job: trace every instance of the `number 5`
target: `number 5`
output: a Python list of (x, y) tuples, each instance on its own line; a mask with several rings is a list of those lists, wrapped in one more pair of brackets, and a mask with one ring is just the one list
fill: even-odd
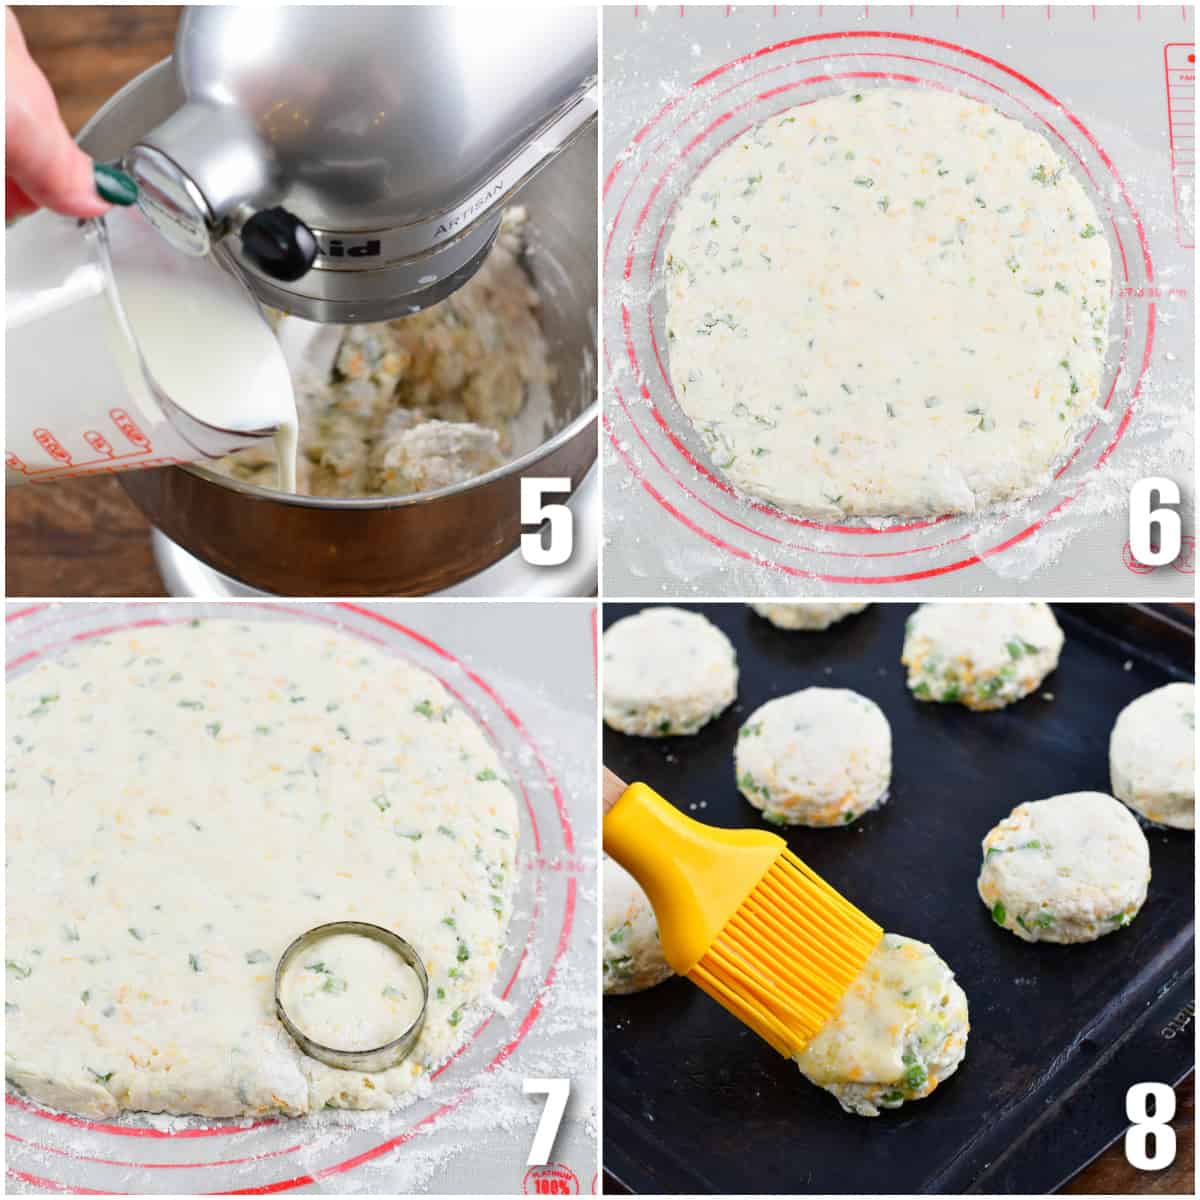
[[(571, 481), (565, 477), (523, 477), (520, 482), (520, 519), (523, 527), (532, 531), (521, 535), (520, 545), (522, 557), (532, 566), (559, 566), (568, 561), (573, 551), (573, 514), (565, 504), (548, 504), (543, 501), (546, 495), (569, 495)], [(543, 543), (542, 524), (548, 524), (548, 537)]]
[[(1181, 495), (1179, 486), (1171, 480), (1158, 476), (1137, 481), (1131, 490), (1129, 512), (1129, 539), (1131, 552), (1134, 559), (1146, 566), (1159, 566), (1172, 562), (1178, 557), (1181, 547), (1181, 520), (1178, 512), (1171, 506), (1180, 504)], [(1152, 548), (1152, 530), (1157, 532), (1158, 550)], [(1157, 497), (1162, 507), (1152, 508), (1151, 503)]]
[(555, 1079), (527, 1078), (522, 1082), (525, 1095), (545, 1094), (547, 1098), (534, 1138), (527, 1161), (527, 1166), (542, 1166), (548, 1162), (564, 1114), (570, 1091), (570, 1080), (561, 1078)]
[[(1168, 1123), (1176, 1113), (1176, 1100), (1174, 1090), (1162, 1082), (1146, 1082), (1133, 1085), (1127, 1091), (1125, 1104), (1127, 1117), (1132, 1123), (1126, 1132), (1124, 1142), (1126, 1158), (1132, 1166), (1140, 1170), (1151, 1171), (1164, 1169), (1174, 1161), (1176, 1154), (1176, 1141), (1175, 1132)], [(1154, 1154), (1148, 1154), (1149, 1134), (1154, 1134)], [(1148, 1112), (1148, 1102), (1152, 1097), (1154, 1102), (1154, 1115)]]

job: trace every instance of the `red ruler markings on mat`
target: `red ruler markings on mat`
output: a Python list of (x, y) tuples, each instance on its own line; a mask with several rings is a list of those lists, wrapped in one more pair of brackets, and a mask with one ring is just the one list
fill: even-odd
[(1164, 47), (1164, 64), (1171, 156), (1172, 188), (1175, 206), (1177, 234), (1181, 247), (1194, 248), (1194, 208), (1196, 111), (1195, 98), (1195, 43), (1167, 43)]

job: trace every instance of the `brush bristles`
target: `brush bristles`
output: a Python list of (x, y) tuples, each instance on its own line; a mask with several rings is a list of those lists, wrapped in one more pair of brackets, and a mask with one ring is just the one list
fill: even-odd
[(787, 1057), (797, 1054), (823, 1026), (883, 935), (881, 929), (786, 849), (730, 920), (689, 978)]

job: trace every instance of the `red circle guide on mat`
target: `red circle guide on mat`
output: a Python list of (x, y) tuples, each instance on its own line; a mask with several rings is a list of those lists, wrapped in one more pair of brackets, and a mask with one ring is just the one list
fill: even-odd
[[(905, 33), (846, 31), (789, 39), (740, 56), (695, 80), (684, 93), (665, 103), (617, 155), (604, 183), (607, 229), (602, 250), (606, 293), (604, 343), (607, 391), (604, 427), (620, 465), (671, 518), (722, 554), (783, 576), (808, 577), (832, 584), (882, 585), (914, 582), (975, 566), (1031, 538), (1075, 501), (1093, 473), (1103, 468), (1130, 425), (1154, 343), (1156, 306), (1135, 306), (1126, 288), (1155, 278), (1145, 228), (1115, 163), (1081, 120), (1043, 87), (995, 59), (951, 42)], [(1103, 406), (1107, 416), (1081, 431), (1049, 490), (1032, 502), (1035, 514), (989, 537), (975, 518), (950, 516), (867, 525), (825, 523), (796, 516), (739, 493), (708, 465), (675, 398), (661, 351), (653, 296), (663, 242), (677, 203), (697, 174), (728, 144), (770, 116), (833, 93), (851, 81), (925, 86), (950, 90), (990, 104), (1042, 132), (1073, 165), (1105, 220), (1119, 265), (1117, 276), (1123, 307), (1113, 313), (1120, 326)], [(1137, 231), (1132, 262), (1122, 223)]]
[[(393, 1151), (430, 1129), (470, 1098), (477, 1084), (466, 1081), (462, 1086), (436, 1087), (433, 1099), (396, 1112), (392, 1122), (397, 1131), (350, 1155), (336, 1138), (328, 1137), (330, 1161), (312, 1168), (312, 1155), (319, 1154), (323, 1139), (305, 1135), (305, 1125), (285, 1118), (195, 1125), (173, 1132), (146, 1125), (104, 1122), (52, 1111), (8, 1092), (7, 1140), (30, 1153), (25, 1162), (40, 1160), (47, 1175), (9, 1166), (8, 1176), (34, 1188), (77, 1194), (113, 1194), (79, 1186), (71, 1181), (71, 1163), (152, 1172), (213, 1171), (213, 1189), (231, 1194), (266, 1194), (292, 1190), (349, 1172)], [(574, 923), (578, 880), (569, 871), (549, 869), (547, 857), (574, 854), (575, 842), (563, 792), (542, 751), (512, 705), (487, 680), (438, 643), (379, 611), (355, 603), (341, 603), (338, 619), (304, 605), (242, 603), (238, 611), (256, 608), (324, 623), (398, 654), (407, 643), (414, 653), (403, 655), (435, 676), (485, 732), (507, 764), (522, 799), (530, 845), (523, 857), (523, 874), (533, 875), (534, 905), (528, 931), (497, 994), (503, 1002), (517, 998), (522, 1005), (507, 1016), (485, 1015), (457, 1051), (431, 1074), (431, 1080), (453, 1079), (456, 1062), (472, 1049), (493, 1021), (502, 1020), (505, 1027), (481, 1073), (492, 1073), (510, 1058), (537, 1022), (568, 946)], [(110, 633), (189, 620), (193, 615), (111, 623), (111, 610), (104, 610), (109, 623), (62, 636), (51, 627), (32, 636), (22, 629), (20, 635), (39, 644), (7, 662), (9, 672), (76, 644)], [(545, 921), (554, 919), (557, 910), (561, 915), (557, 936), (544, 932), (555, 943), (540, 979), (523, 980), (522, 971)], [(256, 1130), (282, 1130), (284, 1145), (248, 1152), (244, 1139)], [(229, 1167), (251, 1168), (260, 1162), (264, 1168), (255, 1182), (228, 1193)], [(183, 1141), (205, 1151), (170, 1162), (153, 1154), (155, 1144), (175, 1148)], [(49, 606), (37, 604), (8, 612), (8, 627), (45, 615)], [(50, 1135), (57, 1127), (73, 1131), (69, 1150)], [(288, 1160), (304, 1156), (304, 1169), (287, 1171)], [(468, 681), (466, 687), (450, 682), (449, 674)]]

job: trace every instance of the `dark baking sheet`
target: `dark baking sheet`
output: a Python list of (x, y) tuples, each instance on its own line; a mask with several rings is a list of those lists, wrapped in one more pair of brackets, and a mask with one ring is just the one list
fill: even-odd
[[(692, 606), (725, 630), (739, 652), (740, 678), (737, 704), (694, 737), (647, 741), (604, 730), (605, 763), (628, 781), (643, 780), (698, 818), (726, 828), (762, 824), (734, 787), (732, 753), (739, 725), (754, 708), (774, 696), (809, 685), (848, 686), (879, 702), (893, 727), (894, 759), (891, 798), (885, 807), (845, 829), (787, 831), (790, 847), (889, 930), (930, 942), (953, 968), (970, 1001), (971, 1030), (964, 1064), (933, 1096), (871, 1120), (850, 1115), (694, 987), (675, 979), (639, 995), (604, 1000), (604, 1165), (616, 1186), (649, 1193), (1046, 1193), (1061, 1185), (1124, 1131), (1126, 1087), (1141, 1080), (1180, 1081), (1193, 1066), (1194, 840), (1189, 832), (1148, 830), (1153, 875), (1147, 904), (1130, 928), (1082, 946), (1028, 945), (993, 925), (975, 890), (981, 838), (1016, 803), (1079, 790), (1109, 791), (1107, 748), (1112, 723), (1126, 702), (1164, 683), (1194, 677), (1191, 614), (1120, 605), (1056, 605), (1067, 640), (1058, 669), (1032, 697), (996, 713), (912, 701), (899, 660), (904, 620), (913, 605), (879, 604), (821, 634), (784, 633), (735, 603)], [(644, 606), (605, 604), (605, 626)]]

